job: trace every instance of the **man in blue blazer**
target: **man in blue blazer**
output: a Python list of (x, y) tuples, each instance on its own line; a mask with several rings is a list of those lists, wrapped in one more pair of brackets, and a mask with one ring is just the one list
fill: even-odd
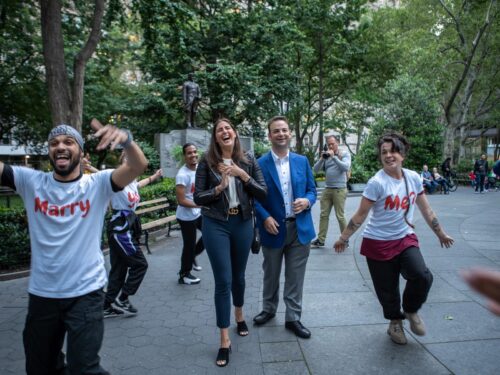
[(310, 249), (310, 242), (316, 236), (310, 209), (316, 200), (316, 191), (312, 171), (307, 158), (289, 151), (289, 144), (291, 135), (287, 119), (282, 116), (275, 116), (268, 122), (268, 137), (272, 145), (272, 150), (258, 160), (268, 188), (268, 194), (265, 202), (255, 202), (257, 222), (260, 231), (264, 260), (263, 264), (264, 276), (263, 299), (263, 311), (254, 318), (255, 325), (264, 324), (275, 316), (277, 310), (279, 298), (279, 284), (282, 261), (285, 258), (285, 281), (283, 297), (286, 306), (285, 327), (301, 338), (310, 338), (311, 332), (300, 323), (302, 308), (302, 296), (305, 271)]

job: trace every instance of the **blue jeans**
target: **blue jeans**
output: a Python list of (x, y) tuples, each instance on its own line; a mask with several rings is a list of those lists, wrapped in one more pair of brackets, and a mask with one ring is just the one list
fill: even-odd
[(253, 237), (253, 219), (243, 220), (241, 214), (232, 216), (230, 215), (228, 221), (219, 220), (204, 216), (202, 223), (202, 231), (203, 241), (211, 264), (215, 282), (215, 292), (214, 296), (215, 302), (217, 321), (218, 328), (228, 328), (230, 324), (231, 300), (231, 293), (234, 306), (238, 307), (242, 307), (244, 303), (245, 281), (245, 272), (248, 258)]

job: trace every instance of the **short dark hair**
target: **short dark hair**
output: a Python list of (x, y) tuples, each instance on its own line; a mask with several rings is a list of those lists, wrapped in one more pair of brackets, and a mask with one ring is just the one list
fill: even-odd
[(277, 121), (284, 121), (288, 126), (289, 124), (288, 119), (284, 116), (278, 115), (280, 116), (275, 116), (271, 118), (268, 122), (267, 126), (268, 128), (268, 132), (270, 132), (270, 128), (271, 124)]
[(340, 140), (338, 136), (331, 134), (333, 135), (329, 135), (325, 136), (325, 140), (328, 140), (330, 138), (334, 138), (338, 144), (339, 142), (340, 144)]
[(380, 149), (383, 143), (391, 143), (392, 145), (391, 152), (397, 152), (405, 158), (410, 149), (410, 144), (403, 135), (396, 133), (386, 133), (380, 137), (377, 144), (378, 146), (377, 151), (379, 160), (381, 160), (381, 154)]
[(182, 148), (183, 150), (183, 155), (187, 154), (186, 153), (186, 149), (191, 146), (194, 146), (196, 149), (196, 146), (192, 143), (187, 143), (185, 144), (184, 144)]

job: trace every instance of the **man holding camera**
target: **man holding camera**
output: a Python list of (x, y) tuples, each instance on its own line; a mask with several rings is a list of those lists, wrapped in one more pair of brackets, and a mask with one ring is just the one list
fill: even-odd
[(313, 247), (323, 247), (324, 245), (328, 229), (330, 212), (334, 206), (341, 233), (346, 226), (346, 222), (344, 214), (344, 208), (347, 195), (347, 173), (351, 166), (351, 161), (350, 152), (339, 150), (339, 140), (335, 135), (326, 136), (326, 150), (323, 151), (320, 158), (313, 167), (315, 174), (323, 170), (325, 174), (325, 183), (326, 187), (322, 193), (320, 203), (321, 211), (320, 216), (319, 233), (317, 239), (312, 242)]

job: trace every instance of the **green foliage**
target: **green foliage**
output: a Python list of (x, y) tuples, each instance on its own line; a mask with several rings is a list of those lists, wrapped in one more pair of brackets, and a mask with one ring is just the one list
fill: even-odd
[(434, 165), (440, 165), (442, 157), (442, 136), (443, 128), (438, 121), (439, 117), (439, 109), (436, 104), (436, 95), (425, 81), (416, 76), (402, 75), (396, 79), (388, 82), (384, 91), (385, 102), (377, 117), (367, 140), (363, 145), (355, 158), (355, 163), (371, 174), (375, 173), (380, 167), (378, 160), (377, 139), (387, 131), (397, 132), (405, 136), (410, 143), (411, 149), (405, 160), (405, 167), (420, 171), (423, 164)]
[(363, 167), (363, 164), (356, 158), (355, 158), (352, 164), (351, 169), (351, 176), (349, 180), (350, 183), (367, 183), (369, 179), (370, 178), (375, 174), (371, 172)]
[(254, 143), (254, 153), (256, 158), (258, 158), (265, 154), (265, 153), (269, 152), (271, 148), (268, 142), (266, 142), (255, 140)]
[(457, 167), (453, 168), (457, 173), (468, 173), (472, 170), (474, 169), (474, 160), (462, 160), (455, 166)]
[(156, 149), (149, 144), (150, 143), (138, 141), (137, 144), (139, 145), (149, 162), (146, 172), (148, 174), (152, 174), (156, 172), (160, 167), (160, 158), (158, 153)]
[(22, 268), (29, 266), (31, 253), (30, 250), (30, 243), (28, 231), (28, 226), (25, 211), (20, 209), (8, 209), (0, 208), (0, 271), (7, 271)]
[(164, 177), (160, 181), (146, 186), (140, 189), (140, 195), (142, 201), (146, 201), (155, 199), (160, 198), (167, 198), (170, 206), (170, 208), (175, 208), (177, 205), (175, 190), (175, 178), (170, 178)]

